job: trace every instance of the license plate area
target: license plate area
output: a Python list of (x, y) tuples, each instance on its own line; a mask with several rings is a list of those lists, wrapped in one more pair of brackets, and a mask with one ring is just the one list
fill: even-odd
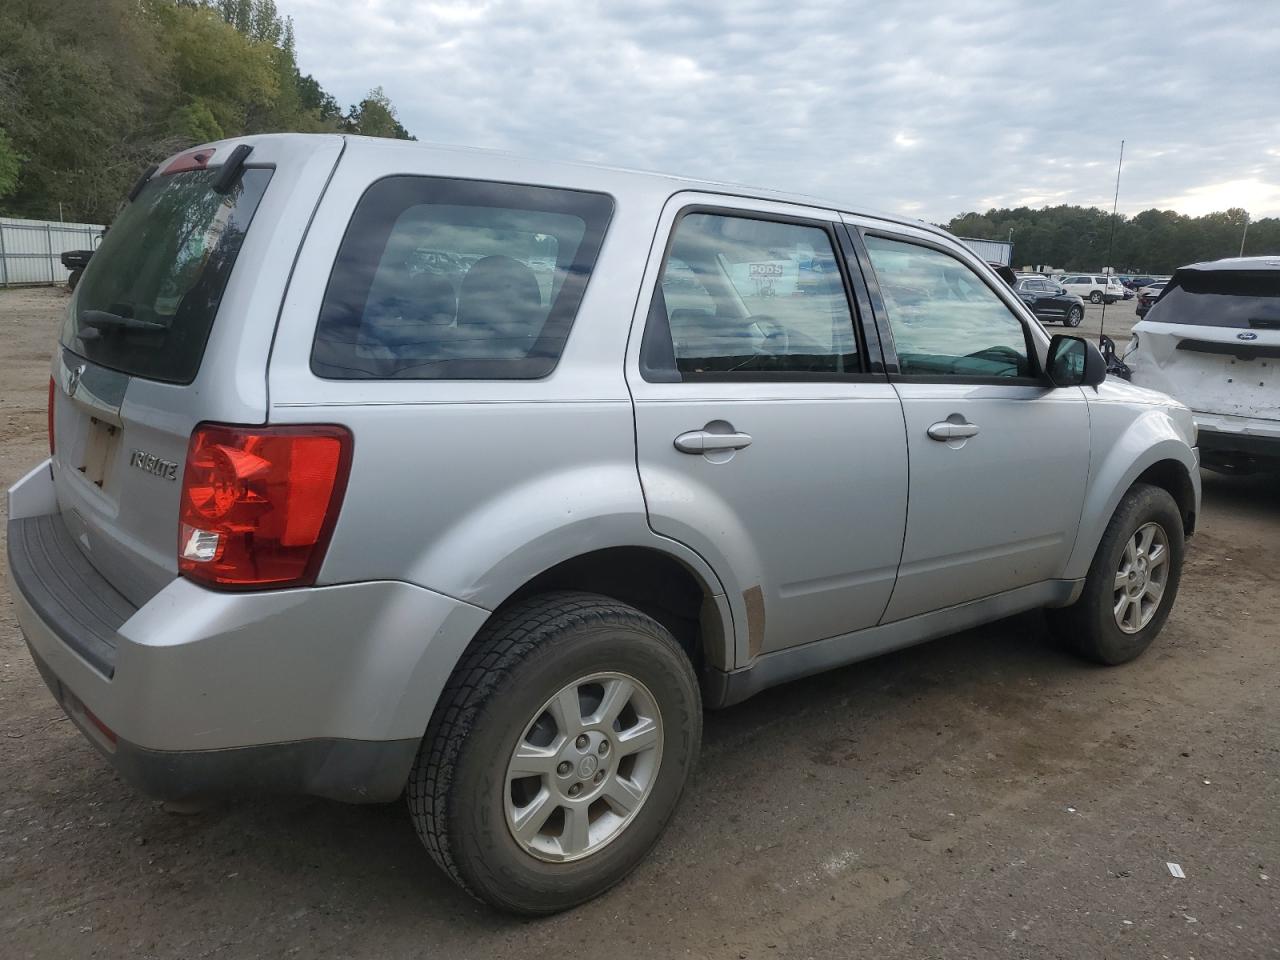
[(90, 416), (82, 462), (78, 468), (88, 481), (101, 489), (113, 466), (120, 444), (121, 427)]

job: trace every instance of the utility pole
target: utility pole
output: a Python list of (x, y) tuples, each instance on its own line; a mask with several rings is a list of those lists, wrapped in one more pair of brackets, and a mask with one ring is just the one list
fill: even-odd
[(1246, 210), (1245, 217), (1245, 221), (1238, 256), (1243, 257), (1244, 255), (1245, 237), (1246, 239), (1249, 223), (1249, 216)]

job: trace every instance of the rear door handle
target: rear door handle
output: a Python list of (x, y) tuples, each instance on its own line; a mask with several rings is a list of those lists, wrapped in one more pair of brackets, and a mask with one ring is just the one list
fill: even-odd
[(713, 451), (736, 450), (749, 446), (752, 442), (752, 436), (742, 432), (716, 433), (705, 430), (696, 430), (683, 433), (674, 439), (674, 446), (680, 452), (690, 454), (700, 454)]
[(927, 431), (929, 438), (943, 442), (955, 439), (964, 439), (976, 436), (979, 432), (978, 425), (965, 421), (957, 422), (949, 420), (932, 424)]

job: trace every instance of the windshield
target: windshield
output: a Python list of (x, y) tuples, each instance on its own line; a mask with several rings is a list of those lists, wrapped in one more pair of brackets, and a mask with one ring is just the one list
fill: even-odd
[(1171, 281), (1157, 285), (1166, 287), (1148, 318), (1161, 322), (1248, 329), (1280, 330), (1280, 271), (1185, 271)]
[(112, 225), (89, 264), (73, 298), (62, 333), (63, 346), (91, 361), (135, 376), (175, 383), (189, 383), (195, 378), (222, 294), (251, 220), (271, 176), (270, 169), (248, 168), (224, 195), (210, 188), (217, 169), (191, 171), (153, 178)]

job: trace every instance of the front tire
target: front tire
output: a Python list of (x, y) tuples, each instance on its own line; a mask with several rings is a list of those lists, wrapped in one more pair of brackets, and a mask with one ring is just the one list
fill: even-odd
[(1070, 308), (1066, 316), (1064, 323), (1066, 327), (1077, 327), (1081, 322), (1083, 318), (1083, 308), (1077, 305)]
[(658, 839), (677, 806), (697, 758), (701, 734), (701, 703), (697, 679), (688, 656), (665, 628), (638, 610), (600, 595), (557, 592), (529, 598), (494, 616), (472, 643), (442, 693), (409, 780), (408, 801), (415, 827), (435, 861), (469, 893), (500, 909), (524, 915), (543, 915), (565, 910), (605, 892), (632, 871)]
[(1161, 630), (1176, 599), (1185, 547), (1182, 518), (1173, 497), (1163, 488), (1135, 483), (1121, 500), (1097, 548), (1081, 597), (1071, 607), (1048, 611), (1053, 629), (1083, 657), (1105, 665), (1115, 665), (1130, 661), (1145, 651)]

